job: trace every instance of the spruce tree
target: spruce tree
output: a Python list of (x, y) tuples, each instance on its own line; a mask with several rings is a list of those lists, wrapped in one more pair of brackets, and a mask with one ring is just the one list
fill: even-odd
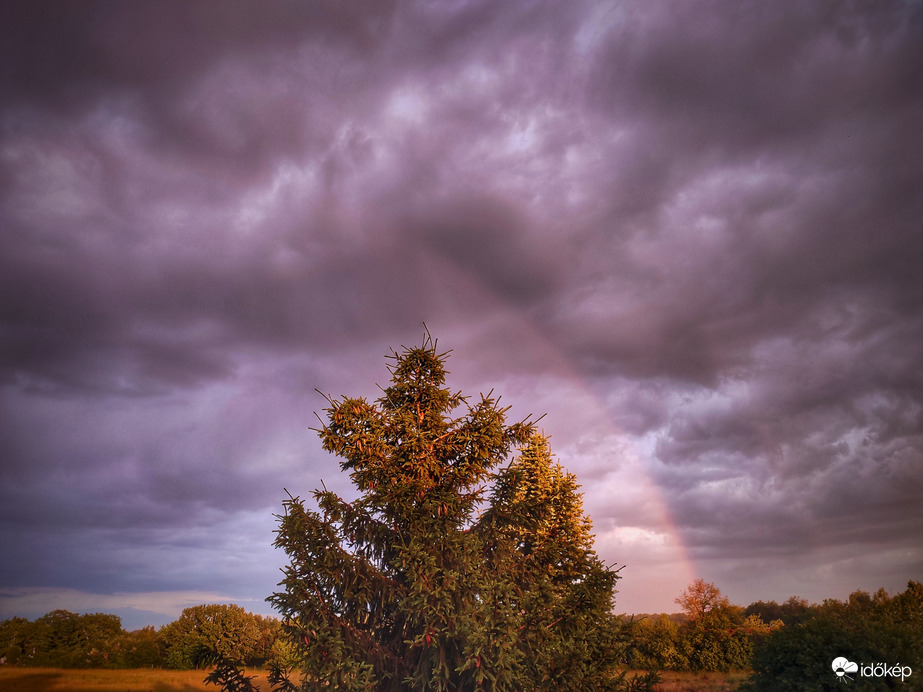
[(316, 510), (294, 495), (285, 502), (275, 542), (289, 557), (280, 591), (268, 599), (283, 617), (283, 631), (295, 653), (271, 675), (277, 690), (429, 690), (616, 689), (621, 681), (614, 668), (621, 650), (618, 623), (610, 613), (617, 573), (601, 563), (592, 548), (591, 526), (583, 512), (575, 478), (552, 461), (548, 444), (529, 421), (507, 424), (505, 409), (489, 394), (474, 401), (446, 387), (446, 357), (428, 335), (421, 346), (390, 355), (391, 383), (375, 403), (361, 398), (330, 399), (319, 433), (324, 449), (337, 455), (360, 495), (351, 503), (325, 488), (313, 492)]
[(525, 677), (530, 689), (571, 690), (576, 691), (614, 688), (612, 662), (623, 654), (620, 623), (611, 613), (618, 574), (602, 563), (594, 552), (591, 521), (584, 514), (576, 477), (553, 461), (547, 438), (534, 433), (520, 454), (509, 466), (498, 471), (491, 497), (491, 505), (480, 523), (485, 534), (497, 531), (512, 540), (511, 563), (507, 575), (516, 581), (520, 613), (519, 646), (524, 653)]

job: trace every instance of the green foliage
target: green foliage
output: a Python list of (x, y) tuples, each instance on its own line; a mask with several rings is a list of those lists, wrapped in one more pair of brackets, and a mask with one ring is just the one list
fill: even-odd
[(4, 657), (6, 664), (28, 666), (46, 666), (66, 668), (111, 668), (125, 666), (132, 656), (126, 656), (129, 633), (123, 632), (119, 616), (99, 613), (93, 614), (78, 614), (63, 610), (54, 610), (32, 622), (19, 617), (0, 623), (0, 657)]
[[(831, 665), (835, 658), (843, 656), (854, 662), (899, 664), (912, 667), (915, 676), (923, 671), (923, 584), (910, 581), (906, 591), (891, 598), (881, 589), (873, 596), (857, 590), (847, 601), (827, 600), (815, 610), (814, 616), (791, 627), (787, 626), (772, 633), (757, 650), (753, 658), (753, 675), (746, 688), (754, 692), (766, 690), (818, 690), (837, 689), (841, 679), (834, 674)], [(859, 676), (851, 681), (850, 689), (920, 689), (920, 680), (911, 679), (903, 683), (899, 679), (865, 678)]]
[(687, 669), (694, 671), (724, 671), (747, 667), (752, 651), (752, 642), (743, 627), (743, 609), (730, 603), (717, 586), (697, 578), (675, 602), (683, 607), (688, 619), (681, 627), (679, 641), (680, 656), (686, 661)]
[(205, 679), (206, 684), (213, 684), (218, 685), (227, 692), (257, 692), (257, 687), (252, 683), (256, 676), (247, 676), (244, 671), (232, 661), (217, 657), (214, 662), (215, 666)]
[(111, 663), (114, 667), (127, 668), (158, 667), (162, 665), (163, 655), (162, 641), (154, 627), (150, 626), (130, 632), (123, 632), (116, 646)]
[(744, 611), (745, 616), (755, 615), (765, 622), (780, 621), (787, 626), (792, 626), (800, 622), (813, 617), (816, 606), (809, 605), (806, 599), (792, 596), (781, 605), (773, 601), (766, 602), (758, 601), (750, 604)]
[(55, 610), (32, 622), (18, 618), (0, 623), (0, 641), (8, 662), (22, 665), (76, 668), (99, 667), (110, 667), (114, 664), (113, 657), (122, 633), (120, 617), (101, 613), (81, 615), (64, 610)]
[[(283, 630), (291, 647), (272, 675), (277, 689), (428, 690), (615, 689), (622, 681), (614, 669), (622, 649), (618, 623), (610, 612), (617, 574), (601, 563), (593, 552), (589, 521), (584, 517), (575, 478), (552, 462), (547, 443), (528, 422), (506, 425), (504, 410), (490, 394), (475, 402), (446, 388), (445, 358), (428, 338), (421, 347), (392, 354), (391, 383), (376, 402), (349, 398), (331, 400), (320, 435), (324, 449), (337, 455), (361, 495), (351, 503), (325, 489), (315, 491), (316, 512), (295, 496), (285, 502), (275, 544), (289, 555), (281, 591), (268, 599), (283, 616)], [(519, 457), (503, 467), (517, 445), (523, 448)]]
[(726, 671), (748, 667), (753, 650), (752, 641), (742, 622), (742, 608), (727, 605), (714, 609), (703, 616), (685, 624), (682, 629), (681, 650), (688, 663), (688, 669), (694, 671)]
[(250, 613), (238, 605), (210, 604), (186, 608), (177, 620), (161, 628), (160, 635), (165, 647), (165, 664), (169, 667), (179, 669), (195, 668), (219, 661), (225, 661), (241, 665), (256, 665), (269, 658), (272, 644), (270, 633), (274, 626), (272, 621)]
[(729, 600), (723, 595), (718, 587), (711, 583), (706, 582), (699, 577), (674, 601), (682, 607), (690, 621), (701, 622), (713, 613), (724, 613), (730, 606)]
[(591, 522), (584, 514), (575, 476), (553, 461), (547, 439), (534, 434), (513, 462), (497, 474), (489, 508), (476, 527), (489, 540), (503, 540), (509, 551), (502, 554), (509, 564), (501, 565), (514, 583), (520, 612), (521, 646), (525, 670), (536, 689), (576, 690), (603, 689), (611, 682), (612, 671), (595, 664), (620, 656), (622, 647), (618, 621), (611, 613), (617, 573), (601, 563), (592, 548)]
[(650, 670), (645, 673), (627, 680), (625, 686), (625, 692), (652, 692), (657, 684), (662, 682), (661, 674), (655, 670)]
[(746, 615), (743, 608), (731, 604), (717, 586), (698, 578), (676, 601), (684, 608), (686, 614), (678, 618), (664, 615), (642, 619), (632, 624), (630, 632), (631, 644), (628, 661), (632, 667), (682, 671), (727, 671), (749, 668), (755, 645), (783, 624), (779, 619), (767, 624), (756, 614)]
[(689, 662), (682, 650), (679, 624), (664, 613), (653, 617), (645, 617), (632, 623), (630, 629), (631, 647), (629, 651), (629, 666), (634, 669), (681, 670), (689, 670)]
[(167, 666), (183, 669), (226, 662), (255, 667), (279, 655), (277, 642), (281, 626), (278, 620), (254, 615), (235, 605), (202, 605), (184, 610), (182, 617), (157, 631), (153, 626), (129, 632), (122, 630), (119, 616), (104, 614), (77, 614), (57, 609), (33, 621), (22, 618), (14, 618), (0, 622), (0, 662), (10, 665), (67, 668), (145, 668)]
[(30, 652), (34, 626), (31, 621), (18, 617), (0, 622), (0, 658), (4, 659), (7, 665), (26, 664)]

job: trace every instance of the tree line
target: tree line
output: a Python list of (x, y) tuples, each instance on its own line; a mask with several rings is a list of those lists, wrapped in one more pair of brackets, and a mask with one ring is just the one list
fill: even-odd
[(73, 668), (134, 668), (161, 667), (177, 669), (192, 669), (209, 665), (218, 657), (230, 658), (249, 666), (262, 666), (277, 654), (281, 623), (277, 619), (253, 614), (234, 604), (203, 604), (183, 610), (178, 619), (157, 629), (151, 626), (132, 631), (123, 630), (118, 615), (100, 613), (80, 614), (57, 609), (33, 621), (16, 617), (0, 622), (0, 663), (10, 665)]
[(827, 599), (816, 605), (794, 595), (783, 603), (758, 601), (745, 607), (731, 604), (715, 585), (698, 578), (676, 601), (683, 609), (682, 613), (650, 615), (632, 618), (626, 664), (633, 668), (684, 671), (712, 671), (753, 670), (746, 689), (757, 691), (829, 689), (835, 677), (830, 664), (839, 656), (849, 656), (854, 661), (906, 663), (923, 675), (923, 583), (911, 581), (904, 592), (890, 596), (883, 588), (872, 594), (859, 590), (844, 600)]
[[(683, 612), (636, 616), (623, 615), (613, 619), (625, 647), (620, 663), (624, 668), (640, 670), (707, 671), (753, 670), (746, 689), (758, 692), (765, 690), (795, 690), (828, 689), (833, 678), (829, 663), (847, 653), (853, 660), (907, 665), (923, 674), (923, 583), (910, 581), (905, 591), (891, 596), (881, 588), (874, 593), (855, 591), (846, 600), (826, 599), (819, 604), (794, 596), (783, 602), (757, 601), (745, 607), (731, 604), (716, 585), (697, 579), (676, 600)], [(221, 660), (232, 660), (249, 667), (291, 666), (298, 653), (282, 635), (282, 623), (279, 619), (253, 614), (234, 604), (209, 604), (186, 608), (178, 619), (162, 627), (125, 631), (118, 616), (100, 613), (79, 614), (57, 609), (33, 621), (17, 617), (0, 622), (0, 664), (68, 668), (148, 668), (194, 669), (212, 665)]]

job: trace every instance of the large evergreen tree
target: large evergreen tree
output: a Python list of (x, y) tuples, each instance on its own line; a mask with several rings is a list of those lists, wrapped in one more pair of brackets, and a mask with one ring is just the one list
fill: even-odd
[(506, 410), (489, 394), (474, 402), (446, 388), (445, 358), (428, 335), (422, 346), (391, 354), (391, 383), (375, 403), (361, 398), (332, 399), (319, 434), (325, 449), (337, 455), (360, 493), (352, 503), (325, 489), (314, 491), (316, 510), (295, 496), (286, 501), (275, 544), (289, 555), (281, 591), (268, 599), (283, 616), (283, 629), (295, 653), (287, 657), (289, 668), (273, 671), (277, 689), (430, 690), (617, 689), (623, 681), (614, 668), (621, 650), (618, 622), (610, 613), (617, 574), (600, 562), (592, 548), (591, 526), (583, 512), (575, 478), (553, 462), (547, 442), (528, 421), (507, 425)]

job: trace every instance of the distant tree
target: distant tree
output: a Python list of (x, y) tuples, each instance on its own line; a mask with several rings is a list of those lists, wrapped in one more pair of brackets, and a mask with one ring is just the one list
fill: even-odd
[(124, 633), (118, 643), (118, 648), (112, 662), (115, 667), (126, 668), (142, 668), (158, 666), (162, 666), (164, 653), (162, 640), (153, 626), (148, 626), (141, 629)]
[(82, 615), (63, 610), (54, 610), (39, 618), (27, 630), (20, 662), (27, 665), (71, 668), (88, 667), (110, 667), (112, 657), (123, 634), (119, 616), (100, 613)]
[(745, 608), (744, 613), (745, 616), (755, 615), (764, 621), (775, 620), (782, 620), (782, 607), (774, 600), (768, 602), (760, 601), (753, 602)]
[(780, 621), (787, 626), (794, 625), (813, 616), (813, 611), (818, 607), (810, 605), (807, 600), (796, 596), (792, 596), (781, 605), (773, 600), (768, 602), (758, 601), (747, 606), (744, 612), (746, 616), (755, 615), (765, 622)]
[(13, 665), (27, 662), (34, 638), (35, 624), (25, 618), (16, 617), (0, 622), (0, 656), (4, 663)]
[(729, 601), (714, 584), (705, 582), (702, 578), (698, 578), (674, 601), (683, 608), (690, 620), (695, 621), (700, 620), (713, 611), (726, 610), (730, 605)]
[(815, 606), (810, 605), (807, 600), (793, 595), (782, 604), (782, 613), (780, 619), (787, 625), (794, 625), (801, 621), (812, 617)]
[(276, 656), (277, 648), (277, 643), (281, 636), (281, 623), (276, 617), (263, 617), (256, 615), (255, 617), (259, 630), (259, 637), (252, 654), (249, 664), (262, 666), (267, 664)]
[[(763, 643), (767, 637), (777, 630), (785, 626), (781, 619), (775, 619), (768, 622), (764, 621), (759, 615), (753, 614), (748, 614), (745, 618), (740, 629), (750, 640), (750, 645), (748, 648), (748, 657), (752, 655), (753, 649)], [(749, 667), (749, 659), (746, 666), (739, 667)]]
[(64, 610), (54, 610), (34, 621), (18, 618), (0, 622), (0, 662), (11, 665), (60, 667), (67, 668), (128, 668), (160, 666), (163, 658), (162, 640), (152, 626), (132, 632), (125, 632), (121, 627), (121, 619), (115, 615), (99, 613), (91, 614), (79, 614)]
[(680, 629), (680, 650), (687, 661), (688, 669), (695, 671), (726, 671), (749, 667), (753, 646), (749, 632), (743, 625), (743, 609), (728, 603), (718, 605), (698, 617), (683, 624)]
[(165, 647), (165, 662), (168, 667), (182, 669), (198, 668), (204, 665), (214, 665), (219, 659), (241, 665), (250, 664), (268, 658), (269, 652), (264, 649), (264, 626), (263, 619), (234, 604), (208, 604), (185, 609), (177, 620), (161, 628), (160, 635)]
[[(275, 544), (290, 556), (280, 591), (268, 599), (282, 615), (286, 645), (279, 648), (273, 679), (277, 689), (404, 690), (617, 690), (625, 682), (616, 669), (622, 650), (618, 622), (610, 613), (617, 574), (601, 563), (593, 551), (589, 520), (584, 517), (575, 478), (552, 462), (546, 441), (526, 422), (506, 425), (506, 412), (490, 394), (474, 402), (445, 388), (445, 356), (427, 336), (422, 346), (392, 354), (391, 383), (374, 404), (360, 398), (331, 399), (320, 434), (324, 449), (339, 456), (360, 496), (350, 502), (325, 489), (314, 491), (317, 512), (295, 496), (285, 502)], [(515, 446), (523, 448), (519, 457), (504, 467)]]
[(81, 644), (85, 647), (85, 664), (89, 667), (101, 667), (106, 668), (113, 667), (114, 663), (113, 657), (117, 655), (121, 640), (124, 634), (121, 625), (121, 617), (111, 614), (96, 613), (83, 615), (79, 620)]
[(783, 624), (778, 619), (768, 624), (756, 614), (747, 615), (742, 607), (731, 604), (718, 587), (701, 579), (697, 579), (674, 601), (683, 607), (687, 618), (669, 632), (665, 623), (659, 623), (658, 629), (668, 635), (667, 641), (651, 641), (651, 632), (640, 631), (647, 636), (635, 644), (634, 648), (643, 659), (661, 660), (663, 667), (696, 671), (724, 671), (749, 668), (755, 644)]
[(679, 670), (689, 670), (689, 662), (682, 650), (681, 644), (680, 625), (666, 614), (647, 616), (633, 622), (630, 632), (631, 642), (628, 661), (630, 666), (635, 669)]
[(61, 609), (56, 609), (35, 620), (27, 650), (27, 664), (39, 666), (73, 667), (79, 665), (81, 648), (78, 638), (77, 621), (79, 614)]

